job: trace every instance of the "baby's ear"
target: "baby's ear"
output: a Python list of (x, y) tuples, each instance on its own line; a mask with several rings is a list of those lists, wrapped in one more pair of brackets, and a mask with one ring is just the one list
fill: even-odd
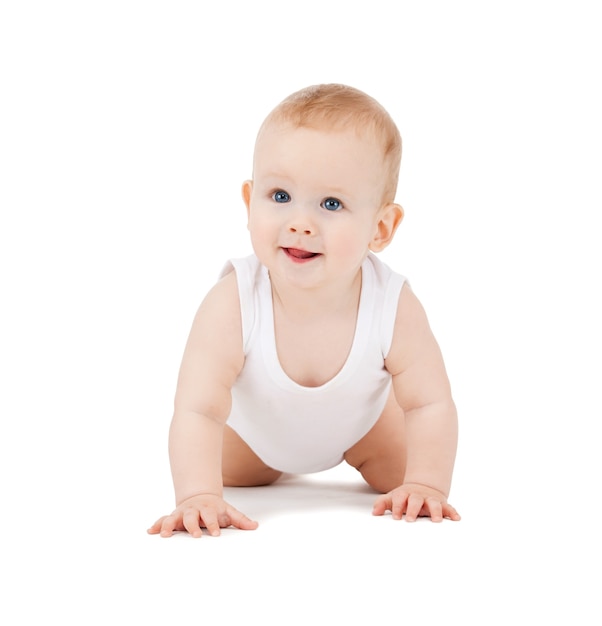
[(369, 245), (369, 249), (374, 252), (380, 252), (389, 245), (397, 229), (403, 218), (404, 214), (403, 208), (398, 204), (392, 203), (388, 203), (379, 210), (378, 220), (375, 233)]
[(241, 191), (243, 200), (246, 207), (247, 213), (247, 220), (249, 219), (250, 211), (250, 204), (253, 186), (253, 180), (247, 180), (243, 182)]
[(253, 180), (245, 180), (242, 185), (241, 194), (242, 192), (242, 197), (248, 212), (250, 207), (250, 202), (252, 193), (253, 185)]

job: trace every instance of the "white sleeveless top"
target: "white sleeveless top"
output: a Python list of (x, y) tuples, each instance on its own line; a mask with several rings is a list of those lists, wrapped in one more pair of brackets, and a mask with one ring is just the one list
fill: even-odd
[(362, 285), (354, 340), (346, 362), (338, 373), (330, 380), (318, 387), (305, 387), (290, 379), (281, 367), (276, 350), (271, 286), (268, 271), (254, 255), (229, 261), (222, 273), (222, 277), (234, 269), (236, 273), (241, 309), (245, 364), (232, 389), (232, 406), (228, 424), (270, 468), (289, 473), (308, 473), (321, 471), (339, 465), (345, 452), (361, 439), (377, 421), (386, 403), (390, 389), (391, 377), (383, 364), (391, 346), (399, 296), (405, 280), (370, 253), (362, 265)]

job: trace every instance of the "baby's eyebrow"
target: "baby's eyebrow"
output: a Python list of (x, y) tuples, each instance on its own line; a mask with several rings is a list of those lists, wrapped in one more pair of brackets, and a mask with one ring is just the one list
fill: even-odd
[(292, 178), (285, 174), (273, 171), (267, 172), (259, 172), (262, 179), (270, 181), (271, 180), (276, 180), (280, 181), (284, 180), (290, 182), (292, 181)]
[(347, 193), (345, 189), (340, 187), (333, 186), (333, 187), (328, 186), (327, 189), (327, 194), (330, 195), (347, 195)]

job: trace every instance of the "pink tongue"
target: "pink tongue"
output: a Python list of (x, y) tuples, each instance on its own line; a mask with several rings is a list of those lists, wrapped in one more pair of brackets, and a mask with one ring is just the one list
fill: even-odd
[(290, 255), (295, 257), (296, 258), (305, 259), (314, 256), (314, 253), (306, 251), (304, 251), (296, 249), (290, 249), (288, 250)]

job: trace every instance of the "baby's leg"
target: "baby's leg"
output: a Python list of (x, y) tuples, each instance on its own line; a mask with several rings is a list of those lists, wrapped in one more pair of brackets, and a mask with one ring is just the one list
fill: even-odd
[(368, 484), (381, 493), (386, 493), (399, 486), (403, 483), (405, 473), (406, 459), (405, 422), (403, 412), (396, 400), (392, 390), (386, 405), (379, 419), (369, 432), (344, 455), (345, 460), (359, 471)]
[(274, 470), (266, 465), (251, 449), (232, 428), (226, 425), (224, 432), (222, 471), (224, 486), (235, 486), (242, 487), (267, 485), (272, 483), (281, 476), (281, 472)]

